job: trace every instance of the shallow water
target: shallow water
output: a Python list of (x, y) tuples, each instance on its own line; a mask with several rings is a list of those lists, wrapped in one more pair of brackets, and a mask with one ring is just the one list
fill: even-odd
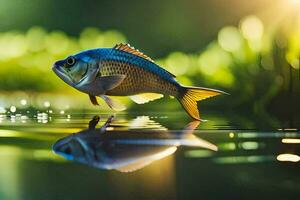
[[(67, 113), (50, 115), (41, 113), (34, 116), (12, 115), (14, 116), (0, 116), (0, 199), (135, 199), (297, 199), (300, 195), (300, 174), (299, 170), (300, 152), (300, 131), (292, 127), (284, 130), (280, 127), (259, 131), (249, 121), (242, 124), (236, 123), (223, 116), (207, 115), (209, 121), (201, 123), (191, 134), (199, 140), (218, 147), (218, 151), (212, 150), (211, 146), (192, 145), (181, 138), (184, 128), (190, 121), (185, 115), (167, 113), (142, 115), (138, 114), (123, 114), (117, 115), (107, 129), (108, 136), (123, 142), (125, 136), (130, 135), (131, 147), (131, 153), (142, 147), (149, 148), (149, 143), (138, 141), (139, 145), (133, 142), (147, 134), (147, 139), (142, 141), (152, 141), (151, 148), (158, 145), (176, 148), (163, 154), (158, 151), (160, 156), (150, 157), (152, 151), (133, 156), (137, 159), (148, 156), (138, 167), (130, 168), (130, 172), (124, 173), (124, 167), (119, 166), (115, 168), (110, 165), (106, 169), (93, 167), (80, 163), (69, 161), (53, 152), (52, 147), (57, 140), (67, 136), (72, 133), (76, 133), (86, 129), (94, 114)], [(110, 114), (102, 114), (98, 127), (105, 122)], [(113, 159), (119, 159), (122, 152), (115, 151)], [(121, 155), (126, 161), (131, 160), (132, 154)], [(157, 135), (165, 135), (155, 140), (150, 140)]]

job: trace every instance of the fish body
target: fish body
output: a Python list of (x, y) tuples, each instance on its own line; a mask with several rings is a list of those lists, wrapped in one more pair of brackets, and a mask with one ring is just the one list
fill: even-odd
[(111, 90), (106, 91), (106, 95), (119, 96), (129, 96), (138, 94), (143, 93), (157, 93), (174, 96), (178, 95), (178, 90), (180, 87), (179, 83), (175, 80), (173, 75), (158, 66), (154, 63), (141, 57), (125, 52), (120, 51), (115, 49), (102, 49), (102, 51), (108, 52), (100, 62), (101, 67), (99, 71), (102, 76), (109, 76), (113, 75), (122, 74), (126, 75), (125, 79), (116, 87)]
[(123, 106), (108, 96), (129, 96), (135, 102), (141, 104), (160, 98), (164, 95), (176, 97), (189, 115), (195, 119), (200, 120), (200, 115), (197, 106), (197, 102), (206, 98), (218, 95), (225, 92), (206, 88), (186, 87), (178, 83), (175, 76), (155, 63), (152, 59), (139, 51), (125, 44), (119, 44), (112, 48), (103, 48), (88, 50), (69, 57), (55, 63), (53, 69), (56, 74), (68, 84), (80, 91), (88, 94), (92, 103), (97, 105), (96, 95), (102, 97), (111, 108), (117, 110), (122, 110)]

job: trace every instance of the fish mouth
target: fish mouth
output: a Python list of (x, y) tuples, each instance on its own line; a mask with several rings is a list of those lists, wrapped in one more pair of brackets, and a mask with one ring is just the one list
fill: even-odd
[(74, 85), (74, 81), (68, 76), (66, 75), (67, 73), (60, 65), (54, 64), (52, 68), (52, 69), (56, 75), (62, 79), (63, 81), (72, 86)]

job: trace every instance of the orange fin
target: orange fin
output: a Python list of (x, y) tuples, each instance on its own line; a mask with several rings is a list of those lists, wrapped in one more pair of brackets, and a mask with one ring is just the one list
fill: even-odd
[(195, 87), (184, 87), (183, 93), (178, 99), (183, 107), (190, 116), (195, 119), (201, 121), (200, 116), (200, 114), (197, 106), (197, 102), (205, 99), (208, 98), (222, 94), (228, 94), (222, 91), (207, 88)]
[(133, 47), (132, 47), (128, 44), (124, 44), (120, 43), (122, 44), (118, 44), (113, 47), (115, 49), (120, 50), (136, 55), (145, 59), (149, 61), (154, 63), (154, 61), (148, 56)]

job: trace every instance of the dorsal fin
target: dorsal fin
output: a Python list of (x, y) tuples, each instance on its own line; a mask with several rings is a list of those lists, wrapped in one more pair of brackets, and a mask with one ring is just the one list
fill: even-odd
[(148, 56), (138, 50), (133, 47), (132, 47), (128, 44), (123, 44), (121, 43), (116, 45), (112, 48), (114, 49), (124, 51), (128, 53), (130, 53), (145, 59), (151, 62), (160, 69), (160, 70), (174, 78), (176, 77), (175, 75), (164, 69), (159, 66)]
[(145, 59), (149, 61), (154, 63), (154, 61), (148, 56), (133, 47), (132, 47), (128, 44), (123, 44), (121, 43), (116, 45), (112, 48), (119, 50), (120, 50), (136, 55)]

